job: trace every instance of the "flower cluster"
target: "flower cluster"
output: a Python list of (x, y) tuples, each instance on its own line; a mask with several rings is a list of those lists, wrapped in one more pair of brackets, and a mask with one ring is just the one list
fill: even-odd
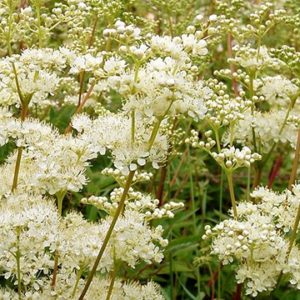
[(186, 139), (186, 143), (190, 143), (193, 147), (202, 149), (208, 152), (216, 161), (222, 168), (232, 171), (239, 168), (244, 167), (248, 167), (256, 161), (261, 159), (261, 155), (257, 153), (252, 153), (249, 147), (244, 146), (241, 150), (232, 146), (222, 148), (219, 152), (212, 151), (212, 148), (218, 143), (210, 136), (214, 133), (210, 130), (205, 132), (206, 141), (199, 141), (198, 131), (192, 130), (191, 133), (191, 137)]
[(229, 148), (223, 148), (220, 153), (212, 152), (212, 155), (215, 160), (222, 166), (232, 170), (242, 167), (250, 167), (250, 164), (255, 162), (256, 160), (260, 160), (261, 158), (260, 154), (255, 153), (251, 154), (251, 150), (247, 147), (243, 147), (241, 150), (237, 149), (233, 146)]
[(300, 202), (299, 193), (299, 185), (295, 185), (292, 192), (288, 190), (280, 194), (274, 192), (264, 188), (260, 188), (254, 191), (251, 196), (255, 199), (255, 204), (250, 202), (242, 202), (237, 206), (238, 216), (238, 220), (228, 219), (211, 228), (208, 224), (205, 228), (206, 232), (203, 239), (212, 238), (212, 254), (217, 255), (224, 265), (234, 263), (237, 265), (236, 278), (239, 283), (245, 283), (246, 294), (250, 294), (255, 297), (260, 292), (273, 290), (281, 273), (285, 274), (289, 280), (296, 288), (300, 288), (299, 275), (300, 270), (298, 260), (299, 260), (300, 250), (298, 246), (294, 246), (290, 249), (290, 242), (285, 235), (293, 229), (294, 222)]

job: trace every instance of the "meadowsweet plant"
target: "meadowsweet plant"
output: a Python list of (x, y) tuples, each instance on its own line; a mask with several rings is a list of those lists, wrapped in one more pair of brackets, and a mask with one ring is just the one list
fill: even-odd
[(300, 251), (298, 241), (300, 217), (300, 187), (297, 180), (300, 145), (299, 99), (300, 95), (299, 4), (297, 0), (256, 0), (178, 1), (2, 0), (0, 7), (0, 299), (79, 299), (131, 300), (196, 299), (248, 299), (252, 297), (271, 297), (275, 299), (295, 299), (300, 287)]

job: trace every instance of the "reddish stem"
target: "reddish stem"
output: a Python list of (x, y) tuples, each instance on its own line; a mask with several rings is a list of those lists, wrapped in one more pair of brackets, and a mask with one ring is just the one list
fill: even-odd
[(271, 170), (269, 175), (268, 182), (268, 187), (271, 188), (276, 178), (279, 174), (280, 170), (281, 167), (283, 162), (283, 158), (282, 155), (279, 155), (274, 162)]
[(54, 263), (53, 276), (51, 282), (51, 288), (54, 289), (56, 284), (56, 281), (58, 269), (58, 256), (56, 251), (55, 256)]
[(218, 276), (218, 271), (215, 271), (208, 282), (208, 286), (210, 287), (215, 284), (215, 282)]
[[(88, 91), (83, 98), (79, 103), (73, 116), (81, 112), (83, 108), (83, 107), (91, 95), (94, 87), (95, 86), (95, 82), (93, 85), (92, 83)], [(64, 133), (67, 134), (71, 132), (72, 131), (72, 127), (71, 122), (70, 122), (67, 128), (66, 128)]]
[(208, 286), (211, 287), (211, 300), (214, 300), (215, 298), (215, 283), (218, 276), (218, 271), (217, 271), (213, 273), (208, 283)]
[(161, 168), (160, 175), (160, 180), (158, 188), (156, 193), (156, 197), (159, 201), (159, 206), (162, 206), (163, 204), (163, 198), (164, 186), (166, 178), (167, 172), (167, 164)]
[(298, 165), (300, 156), (300, 128), (298, 131), (297, 143), (296, 147), (295, 156), (293, 161), (292, 170), (290, 176), (289, 182), (288, 185), (288, 189), (291, 190), (294, 183), (295, 183), (297, 176)]
[[(227, 36), (227, 52), (228, 58), (232, 58), (233, 54), (232, 52), (232, 48), (233, 38), (231, 33), (228, 33)], [(232, 86), (235, 96), (239, 96), (238, 84), (235, 78), (233, 78), (232, 81)], [(236, 73), (236, 68), (231, 62), (230, 65), (231, 74), (232, 76), (235, 71)]]
[(243, 285), (242, 283), (238, 284), (237, 285), (237, 286), (235, 294), (233, 296), (232, 300), (241, 300), (242, 289)]
[(170, 182), (170, 186), (171, 186), (175, 185), (176, 181), (176, 180), (178, 177), (180, 169), (187, 156), (188, 151), (188, 147), (184, 152), (180, 161), (177, 168), (171, 181)]

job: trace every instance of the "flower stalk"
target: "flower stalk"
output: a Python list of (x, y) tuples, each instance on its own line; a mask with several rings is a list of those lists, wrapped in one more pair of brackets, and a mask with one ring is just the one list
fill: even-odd
[(236, 220), (238, 216), (237, 209), (236, 200), (235, 198), (234, 187), (232, 173), (233, 172), (225, 170), (225, 175), (226, 173), (229, 189), (231, 201), (233, 212), (234, 217)]
[[(300, 128), (298, 131), (297, 144), (291, 173), (289, 181), (288, 188), (290, 190), (292, 190), (292, 187), (295, 182), (296, 179), (298, 166), (300, 154)], [(297, 236), (297, 233), (300, 221), (300, 205), (299, 205), (294, 223), (292, 231), (290, 238), (290, 241), (287, 253), (286, 259), (288, 259)]]
[(112, 295), (114, 285), (116, 277), (116, 272), (115, 267), (111, 273), (111, 279), (108, 291), (106, 298), (106, 300), (110, 300)]
[[(14, 63), (12, 63), (13, 70), (15, 77), (15, 81), (19, 98), (21, 103), (21, 112), (20, 117), (22, 122), (25, 120), (28, 114), (28, 106), (32, 96), (31, 94), (29, 97), (24, 97), (20, 88), (20, 86), (19, 82), (16, 68)], [(11, 190), (12, 192), (17, 188), (21, 161), (23, 149), (22, 147), (19, 147), (17, 151), (17, 156), (14, 173), (12, 186)]]
[[(58, 269), (58, 264), (59, 254), (57, 250), (55, 252), (54, 261), (54, 265), (52, 277), (51, 286), (52, 289), (55, 289), (56, 282)], [(62, 214), (62, 208), (63, 200), (66, 194), (66, 192), (65, 191), (61, 191), (56, 194), (57, 199), (58, 213), (60, 217)]]
[(113, 232), (113, 230), (120, 215), (123, 210), (123, 209), (127, 195), (133, 179), (135, 172), (136, 171), (130, 171), (129, 175), (128, 175), (127, 179), (121, 198), (118, 206), (109, 228), (107, 232), (102, 245), (99, 252), (92, 269), (89, 274), (86, 283), (82, 292), (79, 298), (79, 300), (85, 299), (84, 298), (92, 281), (105, 250), (108, 244), (110, 238)]
[(17, 248), (15, 256), (17, 265), (17, 272), (18, 290), (18, 296), (19, 300), (23, 299), (22, 298), (22, 294), (21, 277), (21, 269), (20, 260), (21, 256), (20, 247), (20, 232), (21, 230), (18, 226), (16, 230), (17, 242)]
[(77, 273), (76, 277), (76, 281), (72, 292), (72, 295), (73, 299), (76, 293), (77, 288), (79, 283), (79, 281), (81, 277), (83, 270), (84, 269), (80, 268)]

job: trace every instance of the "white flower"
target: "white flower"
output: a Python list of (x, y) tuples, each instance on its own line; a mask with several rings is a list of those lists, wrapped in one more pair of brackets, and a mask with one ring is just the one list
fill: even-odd
[[(106, 149), (110, 150), (114, 161), (114, 165), (125, 173), (129, 171), (129, 166), (132, 164), (142, 163), (142, 166), (146, 161), (157, 162), (163, 162), (166, 156), (168, 148), (168, 141), (166, 136), (159, 133), (158, 134), (150, 151), (148, 145), (151, 134), (151, 129), (149, 129), (149, 124), (145, 124), (143, 120), (138, 118), (136, 119), (135, 130), (135, 139), (133, 145), (131, 139), (131, 128), (132, 124), (130, 118), (122, 114), (107, 114), (109, 115), (99, 117), (91, 122), (87, 122), (83, 133), (77, 137), (90, 146), (94, 153), (101, 152), (99, 153), (104, 154)], [(73, 121), (75, 127), (79, 129), (81, 128), (80, 121), (78, 121), (78, 116)]]
[(185, 49), (192, 52), (193, 55), (206, 55), (208, 52), (207, 48), (207, 44), (205, 40), (197, 40), (194, 34), (185, 34), (181, 36), (182, 42)]
[(268, 50), (266, 46), (263, 46), (258, 49), (251, 48), (248, 44), (247, 46), (240, 46), (242, 47), (236, 46), (232, 49), (236, 51), (236, 55), (234, 59), (230, 59), (230, 61), (233, 61), (241, 65), (243, 68), (256, 70), (257, 69), (261, 69), (269, 67), (276, 69), (280, 69), (278, 68), (283, 65), (283, 62), (275, 58), (272, 58), (269, 54)]
[(76, 57), (71, 64), (70, 74), (77, 74), (83, 71), (89, 72), (93, 71), (97, 71), (97, 69), (100, 69), (103, 59), (103, 57), (101, 56), (93, 56), (90, 54), (86, 54), (81, 56), (76, 56)]
[(289, 258), (287, 255), (290, 242), (286, 235), (293, 227), (300, 201), (298, 190), (300, 190), (298, 185), (294, 187), (293, 192), (286, 190), (281, 195), (264, 188), (260, 188), (254, 191), (251, 196), (255, 199), (255, 204), (247, 202), (240, 203), (237, 207), (237, 220), (229, 219), (220, 223), (213, 228), (209, 226), (205, 227), (206, 234), (203, 238), (212, 238), (212, 254), (216, 254), (224, 264), (236, 262), (237, 266), (236, 276), (238, 283), (244, 283), (246, 289), (246, 293), (256, 297), (258, 293), (265, 291), (271, 291), (275, 288), (279, 276), (281, 272), (289, 275), (290, 283), (299, 289), (300, 287), (300, 270), (299, 259), (300, 251), (297, 245), (293, 246)]
[(289, 80), (281, 75), (275, 76), (267, 76), (262, 78), (255, 81), (255, 86), (259, 93), (265, 97), (265, 100), (271, 104), (273, 109), (275, 105), (276, 106), (284, 108), (288, 107), (289, 103), (291, 102), (291, 98), (295, 97), (299, 91), (299, 87), (294, 84)]
[(126, 66), (126, 62), (123, 60), (119, 58), (115, 57), (110, 57), (109, 59), (105, 61), (103, 68), (107, 75), (121, 74), (124, 73)]
[[(250, 111), (249, 111), (244, 114), (244, 119), (239, 121), (235, 129), (235, 137), (238, 142), (245, 143), (245, 142), (253, 139), (252, 134), (252, 128), (254, 128), (257, 137), (264, 146), (260, 151), (267, 152), (269, 147), (274, 143), (279, 141), (284, 144), (287, 144), (294, 148), (297, 140), (297, 123), (293, 122), (288, 122), (283, 126), (286, 115), (286, 106), (284, 110), (276, 110), (264, 113), (260, 112), (256, 112), (253, 116)], [(295, 113), (296, 116), (296, 112), (292, 111), (290, 114), (291, 116)]]
[(17, 270), (17, 262), (15, 256), (18, 248), (20, 252), (20, 257), (22, 284), (28, 286), (34, 281), (40, 286), (39, 280), (35, 280), (39, 273), (47, 274), (53, 267), (53, 262), (51, 259), (51, 254), (56, 248), (57, 236), (59, 221), (57, 210), (53, 202), (40, 196), (28, 194), (17, 194), (10, 196), (4, 200), (2, 198), (0, 209), (0, 232), (2, 238), (0, 244), (0, 264), (2, 271), (6, 279), (11, 278), (16, 284)]

